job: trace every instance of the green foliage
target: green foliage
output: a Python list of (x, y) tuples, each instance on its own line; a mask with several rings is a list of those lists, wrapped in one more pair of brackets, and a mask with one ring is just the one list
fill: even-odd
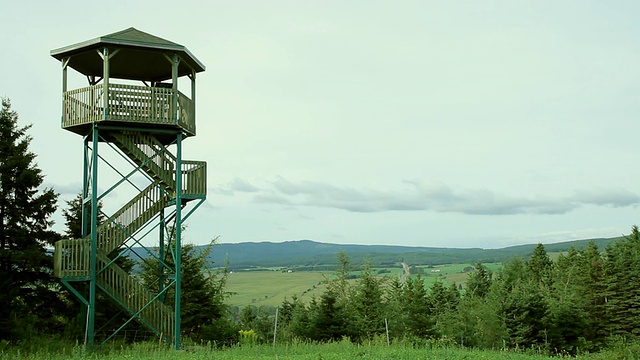
[(640, 288), (640, 232), (637, 226), (633, 226), (631, 235), (624, 240), (607, 247), (605, 253), (604, 270), (606, 305), (606, 314), (609, 321), (609, 332), (614, 335), (638, 337), (640, 333)]
[(423, 338), (435, 335), (435, 328), (434, 320), (432, 316), (432, 307), (430, 303), (422, 277), (420, 276), (414, 278), (408, 278), (402, 293), (401, 307), (402, 311), (405, 315), (405, 322), (408, 335)]
[(530, 274), (533, 278), (533, 280), (539, 283), (543, 286), (550, 286), (552, 281), (552, 275), (554, 264), (549, 257), (543, 245), (539, 243), (534, 250), (532, 255), (527, 262), (528, 269)]
[(53, 222), (50, 218), (56, 209), (57, 194), (51, 188), (39, 189), (43, 182), (44, 176), (35, 161), (36, 155), (29, 151), (31, 139), (27, 132), (31, 126), (18, 127), (18, 113), (11, 109), (11, 105), (9, 99), (2, 99), (2, 107), (0, 111), (0, 339), (16, 339), (29, 336), (33, 333), (59, 327), (60, 300), (56, 288), (56, 281), (52, 275), (52, 257), (48, 255), (45, 246), (51, 246), (60, 236), (50, 229)]
[(384, 303), (384, 296), (381, 279), (372, 275), (368, 265), (356, 282), (355, 291), (351, 300), (353, 304), (355, 319), (355, 332), (359, 338), (370, 339), (385, 332), (384, 317), (385, 304)]
[(468, 279), (466, 283), (466, 291), (465, 293), (469, 296), (478, 297), (482, 298), (486, 296), (491, 286), (492, 274), (490, 270), (484, 266), (483, 266), (481, 262), (477, 262), (475, 266), (468, 276)]
[(451, 284), (448, 288), (442, 281), (438, 280), (431, 285), (429, 293), (427, 296), (427, 301), (434, 324), (435, 334), (442, 335), (443, 322), (446, 322), (446, 319), (452, 315), (456, 310), (460, 300), (460, 295), (455, 284)]
[[(218, 333), (209, 326), (215, 326), (220, 320), (227, 316), (228, 309), (225, 303), (226, 298), (230, 295), (226, 290), (227, 272), (216, 274), (211, 271), (211, 266), (207, 259), (208, 252), (212, 250), (216, 240), (215, 238), (204, 251), (198, 252), (192, 244), (183, 245), (181, 251), (181, 330), (183, 334), (193, 339), (202, 340), (220, 340), (224, 343), (225, 339), (218, 339), (204, 338), (205, 335), (212, 335)], [(158, 273), (159, 263), (157, 259), (148, 260), (140, 264), (142, 271), (141, 277), (146, 285), (151, 289), (155, 289), (159, 292), (160, 288), (166, 288), (170, 282), (167, 278), (163, 284), (158, 283)], [(175, 289), (171, 286), (165, 293), (164, 302), (173, 307), (175, 296)], [(173, 261), (171, 257), (167, 257), (166, 262), (173, 267)]]

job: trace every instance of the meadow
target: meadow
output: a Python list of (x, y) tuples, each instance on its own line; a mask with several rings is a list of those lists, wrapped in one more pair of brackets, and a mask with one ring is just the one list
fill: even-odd
[[(313, 296), (319, 297), (325, 290), (325, 282), (335, 274), (331, 271), (298, 271), (288, 272), (287, 268), (262, 268), (249, 271), (235, 271), (229, 274), (227, 286), (227, 290), (233, 294), (228, 300), (228, 305), (243, 307), (247, 305), (260, 306), (279, 306), (285, 298), (290, 299), (295, 295), (303, 302), (309, 302)], [(464, 285), (469, 274), (463, 270), (473, 265), (470, 264), (450, 264), (433, 267), (421, 267), (424, 271), (423, 278), (427, 286), (439, 279), (448, 284)], [(398, 276), (403, 272), (400, 266), (387, 268), (375, 267), (370, 270), (379, 277), (387, 277)], [(489, 263), (484, 265), (494, 272), (500, 268), (501, 263)], [(358, 275), (360, 271), (354, 271), (350, 274)], [(440, 272), (431, 272), (436, 269)]]
[[(174, 351), (165, 344), (147, 342), (128, 345), (112, 343), (95, 352), (85, 351), (82, 346), (74, 345), (57, 341), (49, 341), (43, 340), (26, 343), (16, 347), (10, 346), (0, 347), (0, 358), (13, 360), (22, 359), (40, 360), (85, 359), (108, 360), (112, 359), (153, 360), (163, 359), (172, 360), (202, 359), (233, 360), (251, 359), (256, 360), (338, 360), (349, 359), (404, 360), (427, 359), (457, 360), (469, 359), (506, 360), (537, 360), (558, 358), (539, 354), (535, 351), (483, 350), (466, 349), (434, 343), (421, 346), (414, 346), (409, 343), (403, 343), (388, 345), (383, 341), (366, 344), (356, 344), (346, 341), (319, 344), (299, 343), (268, 345), (258, 345), (248, 344), (220, 350), (211, 348), (208, 344), (197, 346), (185, 346), (185, 350)], [(640, 357), (640, 345), (632, 344), (615, 347), (602, 353), (577, 355), (575, 359), (597, 360), (612, 359), (636, 359)]]

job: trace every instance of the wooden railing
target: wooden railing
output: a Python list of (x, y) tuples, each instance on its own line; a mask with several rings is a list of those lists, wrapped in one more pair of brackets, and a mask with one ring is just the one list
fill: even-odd
[(171, 340), (173, 336), (173, 330), (175, 318), (173, 309), (159, 301), (154, 300), (155, 295), (151, 292), (139, 282), (118, 266), (114, 264), (105, 267), (110, 261), (102, 251), (97, 258), (98, 267), (103, 269), (97, 275), (96, 279), (99, 285), (105, 289), (110, 294), (117, 299), (121, 306), (132, 315), (138, 312), (138, 318), (143, 321), (145, 325), (149, 327), (160, 335)]
[(105, 222), (98, 227), (98, 248), (108, 253), (118, 248), (134, 233), (161, 211), (167, 205), (168, 197), (164, 191), (153, 184), (151, 184), (131, 200)]
[(68, 239), (60, 240), (55, 243), (54, 262), (54, 275), (57, 277), (64, 278), (68, 277), (79, 278), (89, 277), (90, 273), (90, 238), (86, 238), (84, 239)]
[(140, 165), (145, 172), (154, 179), (162, 183), (169, 192), (175, 192), (175, 172), (177, 160), (175, 156), (171, 153), (160, 143), (152, 136), (137, 132), (126, 132), (128, 133), (114, 134), (115, 145), (137, 164)]
[(65, 128), (95, 122), (104, 119), (103, 111), (104, 107), (103, 86), (92, 86), (65, 92), (63, 96), (63, 114), (62, 127)]
[(182, 194), (186, 196), (206, 196), (207, 188), (207, 175), (206, 162), (202, 161), (182, 161)]
[(63, 98), (63, 116), (62, 127), (67, 128), (90, 123), (104, 121), (110, 121), (165, 125), (179, 125), (191, 135), (195, 135), (195, 110), (194, 101), (177, 90), (177, 118), (173, 119), (173, 89), (110, 83), (106, 97), (107, 101), (105, 107), (104, 85), (100, 84), (65, 92)]
[[(171, 192), (175, 191), (175, 181), (177, 162), (177, 158), (153, 137), (138, 133), (128, 133), (130, 134), (115, 135), (116, 145), (139, 165), (147, 164), (141, 167), (152, 177), (157, 180), (162, 180), (163, 184), (168, 185), (167, 190)], [(207, 175), (206, 162), (200, 161), (192, 161), (184, 160), (182, 163), (182, 194), (186, 196), (206, 196), (207, 186)]]

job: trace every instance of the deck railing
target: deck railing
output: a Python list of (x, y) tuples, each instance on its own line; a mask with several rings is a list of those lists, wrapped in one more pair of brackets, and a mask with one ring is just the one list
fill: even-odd
[(100, 84), (70, 91), (64, 92), (62, 128), (67, 128), (90, 123), (104, 121), (109, 121), (139, 123), (151, 125), (155, 124), (162, 125), (178, 125), (191, 134), (195, 135), (195, 120), (194, 101), (178, 91), (177, 95), (177, 118), (173, 119), (173, 89), (165, 88), (118, 84), (110, 83), (108, 90), (105, 107), (104, 85)]
[(206, 196), (207, 188), (207, 175), (206, 162), (202, 161), (188, 161), (186, 160), (182, 162), (182, 187), (183, 195), (190, 196)]
[(60, 240), (55, 243), (55, 250), (54, 255), (55, 259), (54, 264), (54, 275), (61, 278), (72, 277), (76, 278), (81, 277), (88, 277), (90, 274), (90, 238), (83, 239), (68, 239)]

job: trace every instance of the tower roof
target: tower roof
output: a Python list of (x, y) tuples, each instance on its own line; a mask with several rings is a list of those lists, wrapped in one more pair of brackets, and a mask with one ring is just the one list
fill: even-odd
[(106, 47), (112, 52), (119, 48), (119, 52), (110, 59), (109, 69), (109, 76), (113, 78), (154, 81), (172, 79), (171, 66), (165, 55), (177, 54), (181, 59), (178, 71), (178, 76), (190, 75), (192, 71), (199, 72), (205, 71), (205, 66), (184, 46), (144, 32), (132, 27), (121, 31), (50, 51), (51, 56), (61, 61), (65, 58), (69, 58), (68, 66), (87, 76), (103, 76), (103, 61), (98, 51)]

